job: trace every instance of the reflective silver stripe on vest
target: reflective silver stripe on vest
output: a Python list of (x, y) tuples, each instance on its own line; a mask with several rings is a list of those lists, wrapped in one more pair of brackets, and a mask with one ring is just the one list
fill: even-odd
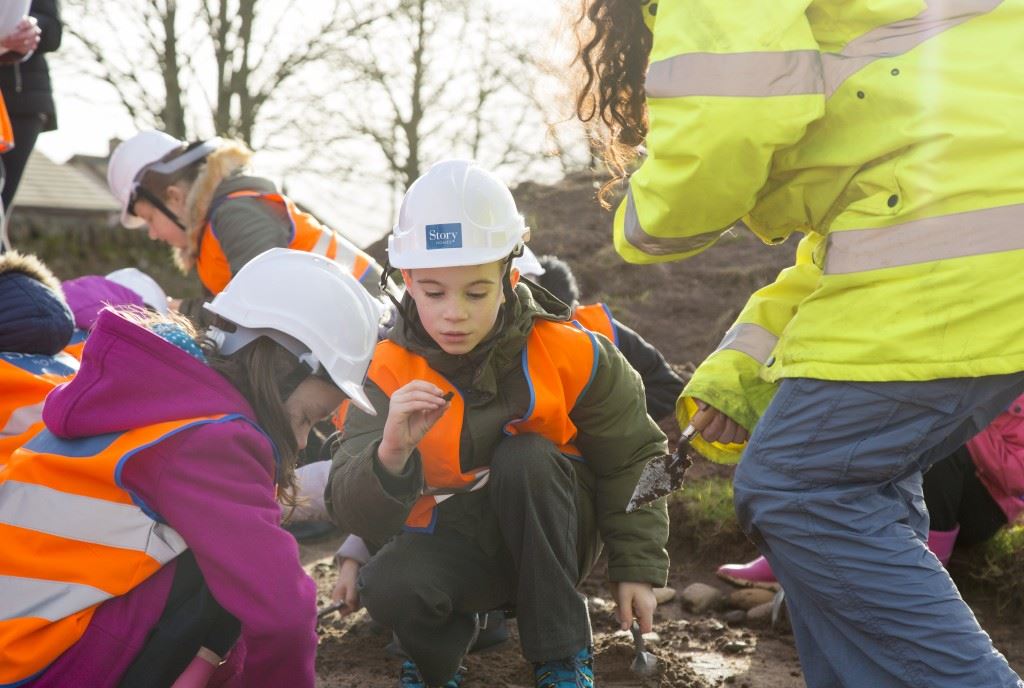
[(43, 401), (36, 404), (20, 407), (12, 413), (4, 427), (0, 431), (0, 438), (20, 435), (25, 432), (34, 424), (41, 422), (41, 416), (43, 405)]
[(42, 618), (51, 621), (57, 621), (112, 597), (110, 593), (88, 585), (3, 575), (0, 575), (0, 621), (29, 618)]
[(852, 75), (877, 60), (903, 55), (929, 39), (966, 21), (994, 10), (1004, 0), (931, 0), (919, 15), (876, 28), (851, 41), (838, 53), (824, 53), (814, 50), (782, 51), (771, 52), (761, 51), (730, 53), (688, 53), (652, 63), (648, 70), (645, 88), (648, 97), (663, 98), (694, 96), (765, 97), (824, 93), (828, 98)]
[(422, 494), (426, 496), (432, 496), (438, 505), (449, 498), (458, 494), (473, 492), (483, 488), (489, 482), (489, 469), (484, 468), (476, 472), (474, 482), (468, 485), (457, 488), (429, 488), (424, 489)]
[(853, 74), (879, 59), (890, 58), (905, 54), (928, 40), (973, 18), (990, 12), (1000, 5), (1003, 0), (930, 0), (924, 10), (916, 16), (873, 29), (848, 43), (840, 53), (823, 53), (822, 58), (826, 87), (826, 95), (830, 96)]
[(884, 228), (838, 231), (828, 234), (824, 274), (846, 274), (993, 253), (1024, 249), (1024, 204), (1019, 204), (927, 218)]
[(324, 256), (328, 253), (333, 234), (330, 230), (325, 229), (321, 229), (320, 236), (311, 250), (312, 253)]
[(632, 188), (627, 193), (624, 221), (624, 237), (628, 243), (645, 254), (659, 256), (694, 251), (708, 246), (714, 243), (728, 228), (722, 230), (686, 237), (657, 237), (647, 234), (639, 223), (634, 202)]
[(342, 266), (346, 272), (352, 273), (358, 254), (346, 242), (338, 241), (334, 261)]
[(0, 523), (41, 532), (66, 539), (143, 552), (163, 565), (188, 548), (181, 536), (168, 525), (158, 523), (148, 517), (135, 504), (125, 504), (64, 492), (46, 486), (9, 480), (0, 484)]
[(734, 350), (747, 354), (757, 361), (763, 364), (767, 362), (778, 341), (778, 337), (766, 329), (754, 323), (739, 323), (729, 329), (715, 351), (727, 349)]
[(781, 52), (707, 53), (689, 53), (652, 63), (647, 72), (645, 88), (648, 97), (664, 98), (695, 96), (746, 97), (764, 97), (823, 93), (821, 53), (817, 49)]

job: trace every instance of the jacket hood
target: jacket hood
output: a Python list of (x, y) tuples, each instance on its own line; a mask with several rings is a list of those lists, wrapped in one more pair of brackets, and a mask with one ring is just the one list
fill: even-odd
[(45, 355), (54, 355), (66, 346), (73, 334), (74, 324), (71, 312), (66, 304), (59, 282), (49, 269), (34, 256), (11, 251), (0, 255), (0, 351)]
[(39, 258), (32, 254), (24, 254), (13, 250), (0, 254), (0, 275), (11, 273), (20, 273), (24, 274), (59, 294), (60, 290), (60, 282), (52, 272)]
[(76, 327), (80, 329), (89, 329), (95, 322), (100, 312), (107, 306), (133, 306), (141, 309), (145, 307), (143, 300), (136, 292), (99, 275), (89, 275), (64, 281), (62, 286), (65, 297), (73, 315)]
[(242, 175), (249, 167), (253, 154), (243, 143), (226, 139), (218, 149), (207, 157), (189, 191), (186, 201), (185, 223), (187, 227), (187, 248), (174, 248), (174, 256), (176, 264), (183, 273), (188, 273), (194, 267), (203, 228), (206, 224), (207, 214), (222, 182), (231, 177)]
[(425, 358), (432, 367), (463, 389), (474, 389), (486, 395), (496, 394), (498, 380), (511, 368), (519, 365), (521, 352), (536, 320), (571, 321), (571, 309), (546, 291), (528, 280), (522, 279), (514, 290), (515, 298), (507, 302), (502, 308), (494, 331), (467, 354), (459, 355), (448, 354), (429, 336), (420, 324), (414, 301), (407, 293), (403, 299), (403, 312), (407, 317), (402, 317), (389, 334), (388, 338), (408, 350)]
[(156, 423), (222, 413), (238, 413), (254, 420), (255, 415), (246, 400), (228, 381), (210, 367), (148, 329), (132, 322), (116, 312), (107, 310), (100, 314), (85, 346), (79, 372), (74, 379), (51, 392), (44, 405), (43, 419), (47, 428), (59, 437), (72, 438), (124, 431)]

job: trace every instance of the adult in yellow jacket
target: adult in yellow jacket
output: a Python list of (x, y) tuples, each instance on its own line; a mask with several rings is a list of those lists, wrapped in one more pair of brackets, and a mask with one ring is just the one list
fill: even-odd
[(744, 226), (770, 244), (802, 232), (796, 265), (752, 297), (716, 352), (701, 365), (678, 404), (678, 416), (702, 429), (701, 449), (718, 459), (743, 457), (734, 482), (738, 515), (786, 588), (808, 686), (1017, 686), (1019, 680), (985, 635), (924, 542), (928, 519), (921, 497), (921, 472), (994, 418), (1024, 387), (1024, 326), (1014, 310), (1024, 293), (1018, 270), (1024, 248), (1024, 131), (1017, 124), (1024, 107), (1024, 0), (781, 0), (752, 3), (733, 0), (583, 0), (579, 115), (605, 132), (606, 158), (621, 179), (633, 169), (615, 216), (615, 248), (631, 263), (683, 259), (708, 248), (731, 226)]

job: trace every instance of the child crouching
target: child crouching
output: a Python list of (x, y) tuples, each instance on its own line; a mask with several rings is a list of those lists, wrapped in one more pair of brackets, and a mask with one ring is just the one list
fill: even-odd
[(407, 287), (398, 324), (376, 350), (365, 389), (380, 416), (349, 410), (332, 472), (327, 504), (339, 526), (376, 544), (389, 541), (360, 572), (360, 598), (373, 618), (393, 628), (409, 658), (399, 683), (405, 686), (459, 685), (461, 660), (477, 631), (476, 615), (497, 608), (515, 608), (524, 655), (534, 663), (537, 687), (593, 686), (591, 638), (585, 601), (575, 588), (591, 569), (603, 542), (609, 552), (609, 572), (624, 629), (636, 618), (645, 632), (651, 627), (655, 602), (651, 587), (666, 583), (668, 522), (664, 500), (627, 516), (624, 510), (646, 461), (665, 452), (665, 437), (647, 415), (640, 378), (610, 342), (572, 324), (570, 309), (541, 289), (520, 282), (510, 264), (529, 236), (508, 189), (494, 176), (469, 162), (450, 161), (436, 164), (408, 190), (389, 247), (389, 264), (402, 270)]

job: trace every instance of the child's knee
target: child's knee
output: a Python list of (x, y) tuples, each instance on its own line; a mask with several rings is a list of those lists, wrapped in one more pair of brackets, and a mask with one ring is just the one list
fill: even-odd
[(359, 576), (359, 590), (360, 600), (373, 618), (387, 625), (392, 625), (400, 619), (411, 614), (436, 614), (443, 617), (451, 613), (452, 601), (440, 588), (426, 580), (414, 562), (377, 562), (375, 558), (364, 567)]
[(504, 482), (517, 481), (525, 484), (533, 482), (546, 475), (566, 475), (570, 468), (566, 465), (568, 461), (551, 441), (538, 434), (527, 433), (505, 437), (499, 444), (492, 458), (490, 466), (491, 480)]

